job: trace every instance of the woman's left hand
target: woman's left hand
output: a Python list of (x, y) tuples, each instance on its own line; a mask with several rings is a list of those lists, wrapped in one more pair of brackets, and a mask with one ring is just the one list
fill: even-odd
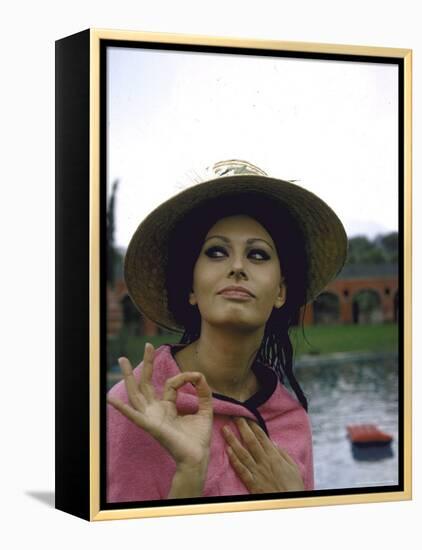
[(291, 457), (286, 452), (275, 445), (255, 422), (239, 417), (235, 421), (242, 438), (242, 443), (226, 425), (222, 430), (226, 441), (228, 445), (227, 450), (230, 462), (239, 477), (251, 494), (262, 493), (270, 493), (292, 491), (304, 491), (303, 481), (298, 467)]

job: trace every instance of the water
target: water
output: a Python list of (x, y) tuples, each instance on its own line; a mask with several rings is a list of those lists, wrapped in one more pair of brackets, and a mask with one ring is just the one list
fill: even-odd
[[(398, 377), (397, 360), (393, 358), (384, 358), (363, 363), (347, 361), (334, 364), (327, 364), (299, 367), (296, 374), (309, 401), (309, 412), (313, 431), (314, 453), (315, 489), (332, 489), (394, 485), (398, 484)], [(393, 440), (389, 448), (379, 448), (375, 457), (364, 456), (360, 458), (353, 455), (351, 443), (347, 436), (346, 426), (350, 424), (369, 424), (377, 424), (379, 429), (393, 436)]]

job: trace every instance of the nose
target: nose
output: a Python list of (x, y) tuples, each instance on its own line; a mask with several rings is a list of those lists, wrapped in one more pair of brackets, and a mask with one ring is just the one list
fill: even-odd
[(233, 259), (233, 261), (230, 267), (229, 275), (228, 276), (229, 278), (233, 278), (236, 280), (241, 279), (243, 279), (247, 280), (248, 278), (245, 268), (244, 264), (244, 260), (242, 255), (236, 255)]

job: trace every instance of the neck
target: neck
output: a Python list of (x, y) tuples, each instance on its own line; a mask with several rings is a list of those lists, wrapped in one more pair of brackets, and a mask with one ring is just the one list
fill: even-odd
[(201, 334), (199, 339), (188, 346), (180, 352), (181, 370), (198, 371), (204, 374), (208, 383), (213, 391), (228, 396), (241, 400), (245, 400), (257, 391), (257, 382), (251, 368), (262, 341), (264, 333), (264, 328), (248, 333), (230, 332), (204, 324), (201, 328)]

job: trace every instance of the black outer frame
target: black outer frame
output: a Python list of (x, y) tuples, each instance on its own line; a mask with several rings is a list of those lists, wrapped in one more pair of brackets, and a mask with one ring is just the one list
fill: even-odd
[[(56, 42), (56, 466), (56, 508), (87, 520), (93, 519), (90, 508), (92, 500), (90, 470), (91, 451), (90, 412), (90, 393), (96, 389), (90, 387), (90, 269), (90, 109), (91, 75), (90, 46), (91, 31), (87, 30)], [(323, 491), (315, 491), (305, 496), (361, 495), (371, 493), (388, 493), (404, 490), (404, 409), (403, 405), (404, 385), (403, 375), (404, 359), (404, 224), (404, 59), (382, 56), (286, 51), (185, 44), (101, 39), (101, 55), (100, 182), (103, 190), (106, 182), (105, 96), (106, 68), (104, 61), (106, 46), (136, 47), (182, 51), (201, 51), (269, 55), (333, 60), (390, 63), (397, 64), (399, 71), (399, 194), (400, 268), (400, 341), (399, 390), (401, 402), (399, 422), (400, 436), (399, 485), (393, 486)], [(164, 506), (162, 502), (134, 502), (115, 505), (106, 503), (104, 498), (105, 476), (105, 372), (101, 370), (101, 473), (100, 510), (115, 510)], [(105, 273), (105, 193), (100, 192), (100, 257), (101, 273)], [(100, 283), (100, 327), (101, 333), (100, 356), (105, 357), (105, 284), (102, 276)], [(219, 502), (250, 501), (251, 497), (227, 497), (219, 499), (206, 499), (175, 501), (166, 504), (172, 505)], [(267, 495), (258, 498), (255, 494), (253, 501), (282, 497), (280, 495)], [(287, 499), (299, 495), (282, 495)]]
[(55, 420), (55, 504), (56, 508), (84, 519), (90, 520), (90, 407), (89, 352), (90, 348), (89, 331), (89, 251), (90, 199), (89, 195), (90, 85), (90, 30), (56, 41), (56, 118), (55, 127), (56, 139), (55, 166), (56, 186), (56, 233), (55, 254), (56, 285), (55, 296), (56, 329), (55, 384), (56, 397)]

